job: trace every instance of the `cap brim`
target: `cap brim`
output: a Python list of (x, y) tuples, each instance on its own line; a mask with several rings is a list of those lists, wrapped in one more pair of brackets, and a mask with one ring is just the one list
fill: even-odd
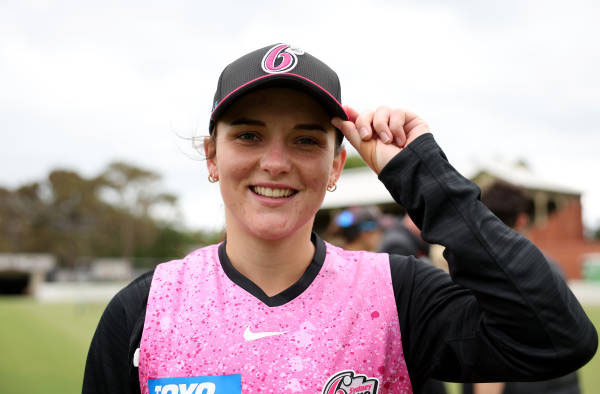
[(281, 73), (279, 74), (268, 74), (255, 79), (239, 87), (231, 92), (220, 101), (211, 114), (209, 129), (212, 134), (212, 132), (216, 121), (227, 108), (239, 97), (253, 90), (270, 87), (287, 87), (300, 90), (307, 93), (320, 102), (331, 116), (336, 116), (348, 121), (348, 117), (340, 102), (325, 89), (311, 80), (296, 74), (288, 73)]

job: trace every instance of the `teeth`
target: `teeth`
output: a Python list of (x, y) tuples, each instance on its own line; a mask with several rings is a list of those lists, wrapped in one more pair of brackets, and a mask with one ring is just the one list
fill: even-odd
[(265, 187), (255, 186), (251, 189), (257, 194), (269, 197), (278, 198), (287, 197), (293, 194), (293, 190), (291, 189), (277, 189)]

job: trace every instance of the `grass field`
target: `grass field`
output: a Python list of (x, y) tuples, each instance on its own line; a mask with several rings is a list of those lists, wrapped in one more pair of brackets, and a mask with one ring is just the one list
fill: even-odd
[(87, 349), (94, 331), (105, 305), (57, 304), (39, 304), (28, 298), (8, 298), (2, 297), (0, 303), (0, 394), (33, 393), (56, 394), (80, 393)]
[[(30, 299), (14, 297), (0, 297), (0, 393), (5, 394), (30, 393), (61, 394), (80, 393), (86, 354), (93, 333), (105, 305), (87, 304), (39, 304)], [(600, 356), (596, 355), (594, 359), (581, 370), (580, 377), (584, 394), (594, 394), (600, 391)], [(600, 330), (600, 306), (585, 308), (596, 326)], [(450, 394), (459, 394), (459, 385), (450, 385)]]

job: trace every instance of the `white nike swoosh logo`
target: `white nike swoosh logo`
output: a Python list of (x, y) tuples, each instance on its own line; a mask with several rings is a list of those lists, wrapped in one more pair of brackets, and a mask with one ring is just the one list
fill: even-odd
[(247, 341), (252, 341), (263, 338), (273, 336), (281, 335), (287, 333), (287, 331), (285, 332), (260, 332), (254, 333), (250, 331), (250, 327), (247, 327), (244, 332), (243, 334), (243, 338)]

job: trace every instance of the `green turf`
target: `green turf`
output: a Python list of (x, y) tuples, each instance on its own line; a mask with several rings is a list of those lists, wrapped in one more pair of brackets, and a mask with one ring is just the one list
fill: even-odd
[[(30, 299), (21, 297), (0, 297), (0, 393), (5, 394), (30, 393), (59, 394), (80, 393), (84, 366), (88, 346), (99, 318), (105, 306), (101, 305), (77, 304), (40, 304)], [(584, 366), (580, 372), (580, 380), (584, 394), (595, 394), (600, 386), (600, 355), (597, 354), (591, 362)], [(600, 306), (585, 307), (595, 326), (600, 329)], [(449, 394), (460, 394), (460, 386), (454, 384), (449, 386)]]
[[(598, 351), (592, 360), (580, 370), (580, 383), (582, 387), (583, 394), (594, 394), (600, 391), (600, 351)], [(596, 306), (592, 307), (583, 307), (594, 324), (598, 332), (600, 332), (600, 306)]]
[(32, 393), (80, 393), (86, 354), (92, 334), (105, 305), (59, 304), (40, 304), (30, 299), (22, 298), (10, 298), (2, 297), (0, 301), (0, 351), (0, 390), (3, 394)]

